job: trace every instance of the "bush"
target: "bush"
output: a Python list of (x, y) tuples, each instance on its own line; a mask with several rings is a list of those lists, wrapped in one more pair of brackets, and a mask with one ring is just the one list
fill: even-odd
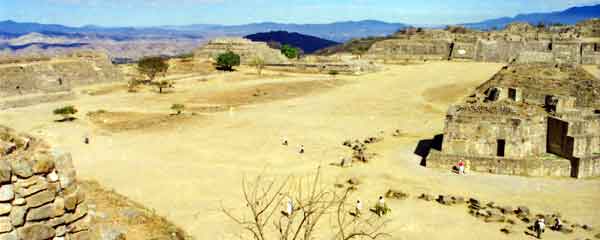
[(60, 120), (57, 121), (71, 121), (77, 118), (71, 116), (75, 114), (79, 111), (72, 105), (68, 106), (56, 109), (52, 112), (56, 115), (61, 115), (63, 118)]
[(298, 58), (300, 54), (300, 49), (287, 44), (286, 44), (282, 46), (281, 49), (282, 54), (286, 56), (287, 58), (292, 59)]
[(221, 54), (218, 56), (216, 65), (218, 70), (232, 71), (234, 66), (239, 66), (241, 61), (239, 55), (231, 51), (228, 51), (228, 52)]
[(170, 107), (172, 108), (170, 109), (175, 111), (177, 115), (180, 115), (185, 108), (186, 107), (182, 104), (174, 104)]

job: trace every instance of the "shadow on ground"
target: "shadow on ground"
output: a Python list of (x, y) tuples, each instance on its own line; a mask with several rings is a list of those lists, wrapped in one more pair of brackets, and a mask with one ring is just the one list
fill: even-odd
[(415, 154), (421, 157), (421, 160), (420, 165), (425, 167), (426, 165), (426, 160), (432, 148), (433, 149), (440, 151), (442, 150), (442, 144), (444, 135), (443, 134), (439, 134), (432, 137), (434, 138), (428, 139), (424, 139), (419, 141), (414, 151)]

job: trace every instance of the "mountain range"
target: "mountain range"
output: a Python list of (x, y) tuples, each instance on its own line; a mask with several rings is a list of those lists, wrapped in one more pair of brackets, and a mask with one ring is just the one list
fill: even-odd
[(469, 28), (484, 30), (495, 28), (500, 29), (513, 22), (526, 22), (535, 25), (541, 23), (548, 25), (553, 24), (566, 24), (570, 25), (591, 18), (600, 18), (600, 4), (588, 6), (574, 7), (561, 11), (546, 13), (540, 13), (520, 14), (513, 17), (507, 17), (492, 19), (474, 23), (470, 23), (460, 24)]
[[(72, 48), (88, 48), (96, 50), (104, 50), (114, 57), (128, 57), (136, 58), (147, 54), (164, 55), (175, 55), (190, 51), (208, 39), (220, 36), (250, 36), (258, 39), (263, 38), (291, 44), (302, 48), (307, 52), (314, 52), (315, 48), (332, 44), (336, 42), (346, 42), (352, 39), (387, 36), (411, 25), (403, 23), (390, 23), (374, 20), (352, 21), (337, 22), (325, 24), (293, 24), (268, 22), (236, 25), (199, 24), (180, 26), (133, 27), (105, 27), (90, 25), (79, 27), (73, 27), (55, 24), (21, 23), (9, 20), (0, 22), (0, 53), (12, 54), (16, 53), (57, 52), (66, 51)], [(575, 7), (557, 12), (522, 14), (512, 17), (497, 18), (474, 23), (466, 23), (461, 25), (475, 29), (483, 29), (502, 28), (512, 22), (527, 22), (533, 24), (543, 23), (548, 24), (572, 24), (590, 18), (600, 18), (600, 4), (591, 6)], [(297, 40), (314, 42), (304, 46)], [(305, 36), (289, 34), (289, 32), (297, 33)], [(266, 32), (270, 34), (253, 34)]]

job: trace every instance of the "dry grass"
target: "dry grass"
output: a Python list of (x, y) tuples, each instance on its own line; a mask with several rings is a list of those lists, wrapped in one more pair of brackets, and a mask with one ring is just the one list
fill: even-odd
[(86, 191), (88, 204), (94, 207), (95, 211), (92, 218), (93, 224), (92, 232), (95, 237), (100, 237), (100, 230), (110, 228), (122, 229), (125, 235), (125, 239), (130, 240), (191, 240), (192, 238), (181, 229), (142, 205), (129, 199), (124, 196), (119, 194), (112, 190), (104, 189), (97, 181), (82, 181), (78, 184)]
[(155, 129), (160, 129), (172, 126), (184, 121), (190, 120), (193, 116), (183, 114), (181, 115), (177, 115), (154, 113), (126, 112), (116, 112), (99, 111), (88, 113), (88, 118), (97, 126), (105, 130), (108, 130), (112, 132), (117, 132), (152, 128)]
[(270, 83), (260, 84), (249, 87), (214, 93), (199, 99), (190, 100), (192, 103), (200, 101), (205, 103), (216, 104), (227, 106), (237, 106), (263, 103), (294, 98), (308, 95), (314, 93), (323, 92), (344, 84), (345, 82), (341, 80), (324, 80), (322, 81), (308, 81), (290, 82)]

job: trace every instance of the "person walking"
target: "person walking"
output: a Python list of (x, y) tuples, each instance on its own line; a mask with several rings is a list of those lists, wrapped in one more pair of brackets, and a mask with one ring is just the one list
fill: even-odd
[(300, 148), (299, 152), (300, 154), (304, 154), (305, 151), (304, 146), (305, 145), (301, 145)]
[(545, 230), (545, 225), (544, 220), (543, 218), (539, 218), (535, 223), (534, 225), (534, 229), (536, 233), (538, 239), (540, 239), (542, 238), (542, 234)]

